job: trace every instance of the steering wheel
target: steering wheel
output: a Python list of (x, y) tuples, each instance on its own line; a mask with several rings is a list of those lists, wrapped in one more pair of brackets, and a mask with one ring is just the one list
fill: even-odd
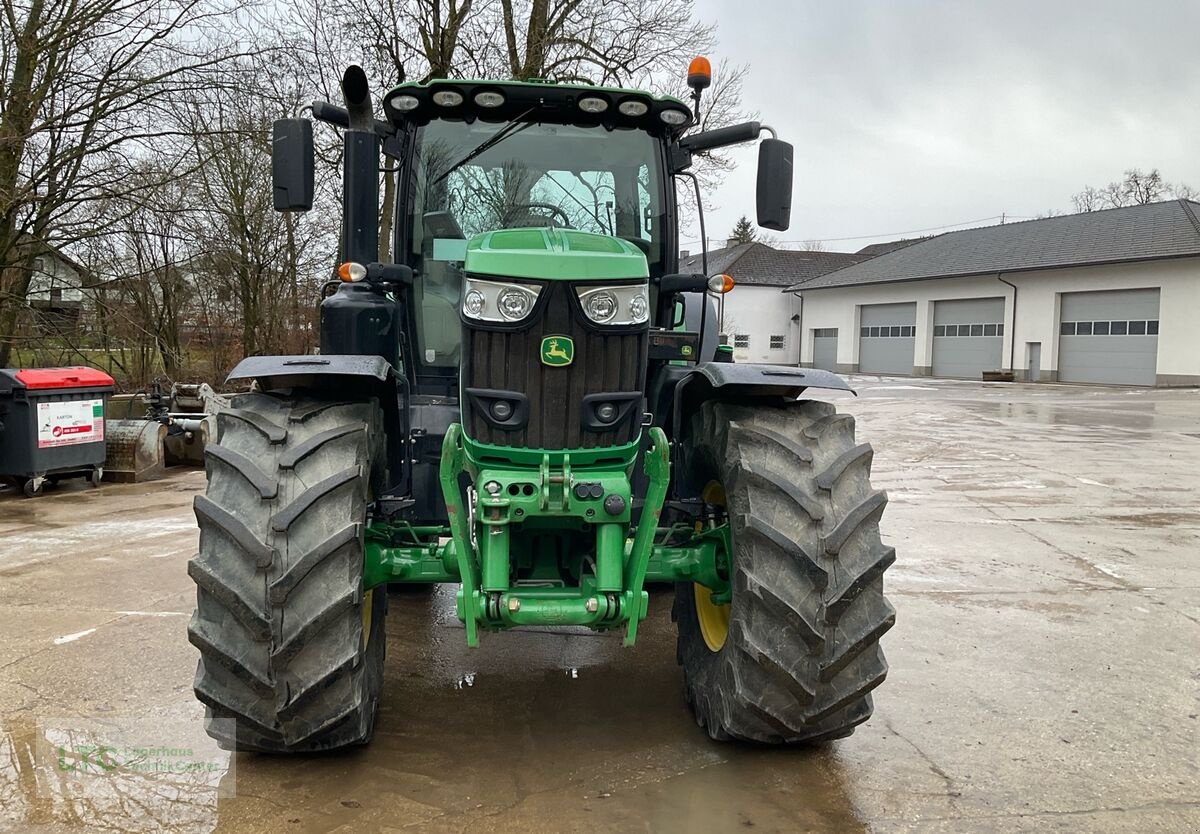
[[(559, 207), (545, 203), (528, 203), (513, 205), (513, 210), (525, 210), (527, 217), (550, 221), (549, 225), (559, 228), (572, 228), (569, 217)], [(532, 213), (533, 208), (551, 212), (551, 217), (545, 217)]]

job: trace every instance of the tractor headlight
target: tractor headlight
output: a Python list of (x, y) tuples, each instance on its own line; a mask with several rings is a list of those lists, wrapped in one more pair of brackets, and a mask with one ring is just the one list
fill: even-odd
[(525, 318), (532, 312), (541, 291), (541, 286), (492, 281), (466, 277), (462, 306), (462, 313), (467, 318), (481, 321), (505, 323), (517, 322)]
[(649, 318), (648, 286), (645, 284), (577, 288), (577, 292), (582, 308), (589, 319), (596, 324), (619, 325), (629, 325), (645, 323)]
[(594, 323), (608, 323), (615, 317), (619, 308), (619, 303), (615, 295), (610, 290), (600, 289), (581, 296), (581, 300), (586, 314)]
[(464, 312), (473, 317), (480, 317), (484, 310), (486, 305), (486, 298), (484, 294), (477, 289), (471, 289), (466, 294), (464, 298)]
[(510, 321), (517, 321), (524, 318), (532, 308), (536, 295), (522, 288), (510, 287), (501, 291), (498, 300), (499, 311), (504, 318)]

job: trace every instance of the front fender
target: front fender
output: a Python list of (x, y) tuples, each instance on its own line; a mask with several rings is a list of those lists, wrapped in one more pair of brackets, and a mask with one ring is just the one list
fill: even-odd
[(685, 386), (691, 380), (702, 380), (712, 389), (735, 387), (772, 396), (778, 394), (791, 398), (797, 396), (807, 388), (820, 388), (855, 392), (840, 376), (825, 370), (761, 364), (746, 364), (723, 362), (700, 363), (684, 381)]
[(377, 356), (355, 355), (306, 355), (302, 356), (253, 356), (243, 359), (228, 376), (226, 382), (254, 380), (262, 390), (311, 387), (316, 383), (332, 382), (340, 377), (367, 382), (384, 383), (392, 373), (392, 368), (384, 358)]
[(836, 374), (825, 370), (761, 364), (749, 364), (722, 362), (700, 363), (677, 384), (674, 396), (672, 425), (674, 438), (680, 437), (682, 415), (692, 413), (702, 402), (712, 399), (796, 400), (807, 388), (848, 391), (857, 395), (845, 380)]

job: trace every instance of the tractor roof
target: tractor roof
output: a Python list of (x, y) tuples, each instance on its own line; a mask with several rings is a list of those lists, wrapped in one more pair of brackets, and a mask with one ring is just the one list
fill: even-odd
[(408, 82), (395, 86), (384, 98), (384, 108), (389, 120), (397, 124), (424, 124), (436, 119), (478, 119), (491, 122), (506, 122), (513, 119), (585, 126), (634, 127), (656, 135), (679, 136), (693, 123), (689, 106), (675, 97), (659, 96), (639, 90), (538, 80), (522, 81), (499, 81), (460, 79), (434, 79), (426, 82)]

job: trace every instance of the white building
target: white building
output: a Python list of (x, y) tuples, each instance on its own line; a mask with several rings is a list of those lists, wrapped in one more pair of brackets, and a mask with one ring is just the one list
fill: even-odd
[(800, 298), (801, 365), (844, 372), (978, 378), (987, 370), (1011, 371), (1018, 380), (1145, 385), (1200, 385), (1200, 203), (1178, 200), (952, 232), (918, 241), (851, 266), (808, 280), (797, 280), (785, 294)]
[[(736, 244), (708, 253), (707, 275), (728, 274), (735, 280), (735, 288), (723, 298), (722, 332), (733, 347), (735, 361), (776, 364), (797, 365), (800, 355), (800, 300), (781, 290), (802, 280), (808, 280), (862, 260), (869, 256), (841, 253), (776, 250), (762, 243)], [(704, 267), (700, 254), (681, 258), (681, 273), (702, 272)]]

